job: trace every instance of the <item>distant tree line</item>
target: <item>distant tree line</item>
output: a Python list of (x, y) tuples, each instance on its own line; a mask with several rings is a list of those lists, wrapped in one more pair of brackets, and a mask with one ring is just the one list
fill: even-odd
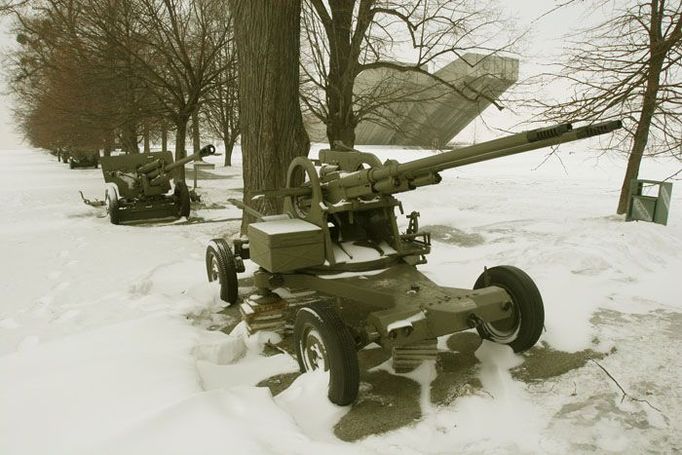
[(148, 151), (152, 140), (160, 140), (163, 148), (167, 147), (168, 131), (174, 131), (176, 159), (184, 156), (188, 125), (192, 119), (195, 132), (200, 122), (225, 141), (227, 163), (239, 131), (236, 74), (237, 70), (230, 15), (226, 0), (42, 0), (29, 3), (32, 7), (16, 10), (15, 30), (19, 48), (13, 55), (10, 73), (10, 85), (17, 101), (16, 114), (24, 134), (33, 145), (46, 148), (72, 147), (103, 149), (106, 153), (116, 146), (129, 153), (139, 152), (140, 144)]

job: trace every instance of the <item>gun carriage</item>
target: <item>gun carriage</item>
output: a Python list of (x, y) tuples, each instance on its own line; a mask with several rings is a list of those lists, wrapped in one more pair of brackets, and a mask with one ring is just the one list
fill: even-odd
[[(177, 179), (177, 170), (189, 162), (214, 154), (216, 148), (212, 145), (206, 145), (198, 152), (174, 162), (172, 153), (168, 151), (145, 153), (139, 153), (106, 157), (101, 158), (103, 176), (106, 183), (105, 196), (105, 204), (112, 224), (170, 218), (188, 217), (190, 213), (190, 193), (184, 181)], [(173, 182), (171, 194), (171, 182)]]
[[(73, 149), (68, 152), (68, 161), (70, 169), (73, 169), (79, 167), (91, 167), (98, 168), (100, 160), (99, 151), (95, 150)], [(64, 156), (61, 158), (64, 159)]]
[(238, 299), (237, 273), (245, 270), (243, 261), (248, 258), (260, 267), (253, 277), (257, 291), (242, 306), (242, 314), (248, 323), (261, 306), (267, 318), (291, 289), (310, 289), (326, 296), (354, 301), (371, 309), (360, 322), (344, 319), (333, 305), (316, 303), (300, 308), (296, 314), (293, 332), (296, 354), (302, 371), (321, 369), (330, 371), (329, 397), (332, 402), (345, 406), (356, 399), (359, 383), (359, 370), (356, 352), (373, 341), (392, 353), (394, 368), (403, 370), (415, 366), (430, 353), (435, 358), (437, 337), (475, 328), (482, 338), (509, 345), (515, 352), (526, 351), (538, 342), (544, 323), (544, 308), (541, 294), (531, 278), (520, 269), (505, 264), (485, 269), (470, 289), (438, 286), (415, 268), (425, 262), (431, 248), (430, 235), (418, 229), (418, 212), (411, 212), (406, 232), (399, 232), (395, 210), (404, 211), (394, 194), (441, 182), (440, 171), (611, 132), (621, 127), (619, 120), (574, 128), (569, 123), (537, 129), (404, 163), (389, 160), (382, 164), (375, 155), (352, 150), (321, 150), (318, 164), (304, 157), (294, 159), (288, 169), (287, 188), (276, 191), (284, 200), (284, 209), (281, 215), (263, 216), (249, 206), (233, 201), (259, 220), (248, 225), (247, 240), (235, 240), (232, 248), (225, 239), (212, 239), (206, 251), (206, 264), (209, 281), (219, 281), (222, 299), (233, 304)]

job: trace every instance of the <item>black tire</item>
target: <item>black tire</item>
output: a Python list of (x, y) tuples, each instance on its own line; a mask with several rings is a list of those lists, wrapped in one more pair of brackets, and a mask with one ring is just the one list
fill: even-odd
[(307, 307), (302, 308), (297, 312), (294, 328), (294, 339), (299, 366), (302, 372), (314, 370), (321, 368), (329, 372), (329, 382), (328, 397), (331, 402), (341, 406), (349, 405), (357, 399), (359, 384), (359, 368), (355, 343), (348, 329), (334, 309), (330, 306), (318, 303), (314, 303)]
[(230, 304), (236, 303), (238, 298), (238, 284), (236, 267), (234, 255), (227, 242), (223, 239), (213, 239), (208, 245), (205, 256), (206, 268), (209, 282), (219, 281), (220, 285), (220, 299)]
[(178, 216), (183, 217), (189, 217), (191, 207), (191, 203), (189, 191), (185, 182), (181, 181), (177, 181), (175, 184), (174, 193), (176, 206), (178, 210)]
[(111, 224), (117, 225), (120, 224), (119, 202), (118, 199), (117, 194), (111, 194), (108, 189), (105, 193), (105, 201)]
[[(512, 266), (497, 266), (487, 270), (487, 284), (503, 288), (512, 297), (512, 309), (513, 315), (509, 318), (502, 320), (483, 324), (477, 327), (478, 332), (481, 338), (508, 345), (516, 352), (523, 352), (536, 344), (542, 332), (544, 325), (544, 306), (539, 290), (531, 278), (524, 271)], [(486, 271), (476, 281), (474, 289), (486, 287)]]
[(74, 169), (75, 167), (74, 163), (72, 159), (69, 159), (69, 167), (70, 169)]

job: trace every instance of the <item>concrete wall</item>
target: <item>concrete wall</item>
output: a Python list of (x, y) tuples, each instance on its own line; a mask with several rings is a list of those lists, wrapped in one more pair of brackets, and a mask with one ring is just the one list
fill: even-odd
[[(466, 98), (476, 98), (477, 91), (485, 94), (492, 99), (497, 99), (518, 80), (518, 60), (499, 56), (486, 56), (469, 53), (436, 71), (435, 75), (457, 87), (466, 97), (461, 96), (451, 89), (426, 75), (385, 68), (365, 71), (357, 77), (355, 87), (356, 104), (363, 107), (368, 99), (378, 105), (377, 114), (362, 121), (356, 129), (356, 144), (424, 146), (422, 147), (439, 147), (448, 143), (484, 110), (492, 103), (480, 96), (475, 102)], [(319, 139), (320, 127), (312, 122), (306, 122), (312, 138)]]

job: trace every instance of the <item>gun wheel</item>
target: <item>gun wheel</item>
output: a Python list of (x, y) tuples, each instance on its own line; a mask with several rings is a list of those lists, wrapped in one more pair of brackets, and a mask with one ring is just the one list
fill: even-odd
[(497, 266), (487, 270), (475, 281), (474, 290), (490, 285), (502, 288), (512, 297), (512, 314), (509, 318), (492, 322), (486, 322), (477, 327), (480, 337), (497, 343), (509, 345), (516, 352), (522, 352), (534, 346), (541, 335), (544, 325), (544, 307), (539, 290), (531, 278), (524, 271), (512, 266)]
[(299, 366), (302, 372), (321, 370), (329, 372), (329, 382), (328, 397), (331, 402), (343, 406), (351, 404), (357, 397), (359, 385), (359, 369), (356, 350), (354, 341), (348, 329), (334, 309), (326, 305), (315, 303), (299, 310), (296, 316), (294, 328), (294, 338)]
[(238, 298), (238, 285), (236, 265), (234, 255), (228, 243), (223, 239), (212, 239), (207, 248), (205, 257), (207, 274), (209, 282), (219, 281), (220, 285), (220, 299), (230, 304), (234, 304)]
[(175, 202), (178, 212), (178, 216), (183, 217), (189, 217), (190, 213), (191, 205), (191, 201), (189, 191), (185, 182), (181, 181), (176, 181), (174, 190)]
[(118, 196), (117, 192), (112, 187), (105, 189), (105, 206), (109, 215), (110, 221), (112, 224), (117, 225), (120, 223), (119, 205)]

